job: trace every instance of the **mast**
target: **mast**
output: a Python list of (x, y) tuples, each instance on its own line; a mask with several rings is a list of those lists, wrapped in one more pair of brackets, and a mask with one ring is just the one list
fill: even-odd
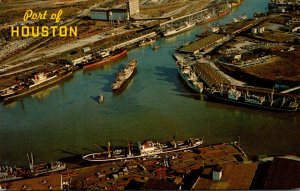
[(129, 140), (128, 142), (128, 156), (132, 156), (131, 150), (131, 146)]
[(282, 100), (282, 102), (281, 106), (283, 106), (286, 102), (286, 97), (284, 96)]
[(31, 151), (31, 157), (32, 169), (33, 171), (34, 166), (33, 157), (33, 153)]
[(97, 146), (100, 150), (101, 148), (102, 152), (105, 152), (105, 150), (98, 145), (96, 143), (95, 146)]
[(272, 107), (274, 100), (273, 101), (274, 92), (274, 87), (271, 93), (270, 103)]
[(108, 158), (111, 158), (111, 151), (110, 142), (108, 142)]
[(28, 161), (29, 163), (29, 167), (32, 173), (33, 171), (34, 166), (33, 161), (33, 154), (32, 151), (30, 157), (28, 153), (27, 154)]

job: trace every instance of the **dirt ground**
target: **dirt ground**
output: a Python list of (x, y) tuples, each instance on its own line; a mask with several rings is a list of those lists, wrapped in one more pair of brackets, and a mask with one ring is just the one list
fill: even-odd
[(245, 73), (246, 72), (255, 76), (266, 79), (271, 80), (275, 80), (279, 78), (282, 80), (295, 81), (300, 81), (300, 51), (299, 49), (294, 51), (282, 53), (279, 55), (283, 58), (282, 59), (276, 62), (256, 66), (245, 69)]

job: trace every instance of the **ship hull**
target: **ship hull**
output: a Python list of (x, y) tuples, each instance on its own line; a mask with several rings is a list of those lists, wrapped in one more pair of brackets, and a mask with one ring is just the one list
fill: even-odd
[(93, 158), (93, 156), (97, 156), (105, 154), (106, 153), (93, 153), (83, 156), (83, 160), (94, 163), (112, 162), (117, 161), (134, 159), (146, 157), (150, 157), (156, 155), (160, 155), (174, 152), (178, 152), (187, 150), (195, 148), (200, 146), (204, 143), (203, 140), (197, 143), (197, 144), (185, 146), (182, 146), (178, 148), (170, 149), (163, 150), (159, 152), (155, 152), (151, 153), (137, 155), (122, 157), (103, 158), (97, 159), (98, 158)]
[[(2, 176), (0, 176), (0, 183), (4, 182), (8, 182), (12, 181), (25, 179), (28, 178), (36, 177), (52, 173), (65, 170), (66, 168), (66, 164), (62, 162), (60, 166), (51, 167), (50, 163), (46, 163), (44, 164), (39, 164), (34, 166), (34, 170), (32, 171), (27, 167), (25, 167), (19, 168), (17, 174), (13, 175), (14, 174), (7, 175), (6, 177)], [(16, 172), (15, 170), (14, 173)]]
[(62, 80), (66, 79), (73, 76), (73, 72), (71, 71), (70, 71), (65, 74), (62, 74), (62, 76), (59, 76), (49, 81), (47, 81), (34, 87), (23, 90), (20, 92), (10, 96), (5, 97), (3, 101), (3, 104), (7, 104), (17, 100), (28, 95), (30, 95), (39, 91), (55, 84), (61, 81)]
[[(223, 96), (218, 93), (213, 93), (206, 91), (205, 92), (208, 96), (208, 98), (211, 98), (216, 101), (223, 103), (227, 103), (232, 105), (243, 106), (249, 108), (259, 109), (262, 110), (278, 112), (293, 112), (297, 111), (297, 108), (279, 107), (275, 106), (263, 105), (253, 103), (245, 102), (245, 101), (240, 99), (236, 100), (232, 100)], [(225, 95), (227, 95), (226, 93)]]
[(125, 89), (131, 80), (137, 72), (137, 68), (135, 68), (133, 72), (129, 78), (124, 81), (120, 87), (116, 89), (112, 89), (114, 93), (119, 93)]
[(196, 23), (192, 24), (188, 26), (178, 30), (173, 30), (175, 31), (163, 33), (163, 36), (168, 37), (168, 36), (172, 36), (180, 33), (186, 31), (195, 26)]
[(124, 50), (119, 53), (108, 57), (96, 62), (84, 65), (83, 68), (83, 69), (87, 70), (85, 69), (91, 69), (100, 67), (110, 62), (112, 62), (118, 60), (127, 56), (127, 49)]
[(227, 9), (221, 12), (219, 12), (218, 17), (220, 18), (225, 16), (231, 12), (231, 10), (232, 9), (228, 8)]
[(211, 17), (204, 20), (201, 20), (197, 21), (197, 24), (201, 24), (208, 23), (214, 21), (218, 19), (218, 15), (216, 13), (215, 15)]
[(198, 93), (202, 93), (203, 89), (203, 88), (200, 89), (196, 87), (192, 84), (191, 84), (187, 78), (187, 76), (181, 72), (180, 68), (178, 68), (178, 72), (181, 78), (183, 79), (190, 89)]

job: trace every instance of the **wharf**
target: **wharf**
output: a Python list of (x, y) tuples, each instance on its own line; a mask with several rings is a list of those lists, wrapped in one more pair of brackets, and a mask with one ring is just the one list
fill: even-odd
[(119, 44), (115, 45), (110, 48), (107, 48), (112, 50), (116, 49), (121, 48), (128, 46), (129, 46), (136, 43), (141, 41), (145, 39), (154, 37), (158, 34), (155, 32), (150, 32), (150, 33), (143, 35), (139, 37), (134, 38), (130, 40), (123, 42)]
[(197, 75), (205, 82), (207, 86), (211, 88), (212, 86), (217, 85), (224, 84), (231, 85), (231, 84), (230, 80), (229, 80), (220, 74), (218, 70), (215, 69), (217, 68), (212, 67), (211, 64), (210, 64), (206, 62), (201, 62), (194, 65), (194, 69)]
[(209, 167), (219, 165), (226, 167), (229, 164), (234, 166), (244, 164), (252, 163), (240, 148), (234, 144), (223, 143), (214, 145), (199, 147), (183, 152), (170, 153), (150, 158), (129, 160), (125, 161), (102, 163), (98, 165), (83, 167), (64, 171), (61, 175), (57, 173), (53, 173), (47, 176), (4, 183), (0, 185), (8, 189), (22, 189), (26, 190), (33, 189), (48, 189), (59, 190), (63, 187), (62, 183), (69, 186), (70, 189), (140, 189), (144, 184), (147, 188), (151, 184), (147, 181), (154, 180), (164, 181), (170, 183), (174, 186), (184, 185), (184, 188), (190, 189), (194, 183), (188, 184), (192, 176), (195, 181), (200, 174), (200, 172)]
[(179, 51), (180, 52), (187, 53), (191, 53), (196, 54), (211, 46), (218, 44), (224, 41), (227, 39), (225, 35), (217, 34), (211, 34), (201, 39), (196, 41), (196, 42), (191, 43), (186, 46), (182, 47)]

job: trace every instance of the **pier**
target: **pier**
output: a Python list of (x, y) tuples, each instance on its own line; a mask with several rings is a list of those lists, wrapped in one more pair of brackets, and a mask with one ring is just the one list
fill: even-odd
[[(164, 30), (171, 27), (175, 24), (179, 24), (184, 22), (187, 21), (196, 21), (197, 23), (208, 22), (216, 19), (224, 15), (222, 15), (221, 11), (225, 13), (227, 13), (228, 9), (230, 9), (230, 4), (228, 3), (217, 3), (210, 5), (208, 8), (198, 11), (194, 13), (183, 16), (173, 19), (172, 17), (171, 20), (159, 24), (161, 30)], [(221, 6), (224, 6), (228, 8), (221, 8)]]
[(184, 22), (186, 20), (202, 20), (205, 16), (206, 15), (214, 13), (216, 11), (212, 8), (209, 8), (199, 11), (196, 12), (188, 15), (183, 16), (173, 19), (172, 18), (168, 21), (162, 23), (161, 22), (159, 26), (162, 28), (167, 27), (170, 25), (175, 24), (173, 23), (179, 22), (177, 23)]
[[(153, 157), (145, 157), (143, 160), (133, 159), (125, 161), (101, 163), (102, 164), (69, 169), (59, 173), (53, 173), (46, 176), (21, 180), (5, 183), (1, 183), (1, 186), (11, 190), (18, 189), (28, 190), (30, 189), (34, 190), (38, 189), (45, 190), (50, 189), (57, 190), (61, 190), (65, 188), (74, 189), (108, 189), (110, 190), (115, 189), (119, 190), (130, 189), (136, 190), (144, 188), (153, 188), (150, 183), (153, 180), (157, 180), (160, 186), (159, 188), (162, 189), (162, 181), (174, 186), (171, 188), (178, 189), (181, 185), (183, 189), (190, 189), (195, 183), (198, 177), (211, 168), (219, 165), (223, 167), (225, 173), (230, 174), (231, 170), (227, 167), (241, 168), (248, 176), (243, 180), (245, 187), (236, 187), (232, 189), (245, 188), (249, 188), (258, 164), (253, 163), (245, 153), (237, 145), (229, 143), (223, 143), (204, 146), (200, 146), (192, 150), (173, 152), (166, 154)], [(214, 183), (214, 181), (209, 177), (204, 180)], [(225, 181), (236, 181), (231, 178)]]
[(132, 39), (128, 41), (126, 41), (122, 43), (115, 45), (110, 48), (108, 48), (109, 50), (112, 49), (112, 50), (125, 47), (136, 43), (147, 38), (151, 38), (156, 36), (157, 34), (156, 32), (153, 32), (146, 34), (136, 38)]
[(194, 65), (194, 68), (197, 75), (198, 76), (204, 81), (206, 85), (210, 88), (216, 85), (224, 84), (231, 85), (231, 84), (230, 80), (226, 79), (224, 76), (220, 75), (220, 73), (207, 62), (201, 62), (199, 63)]

